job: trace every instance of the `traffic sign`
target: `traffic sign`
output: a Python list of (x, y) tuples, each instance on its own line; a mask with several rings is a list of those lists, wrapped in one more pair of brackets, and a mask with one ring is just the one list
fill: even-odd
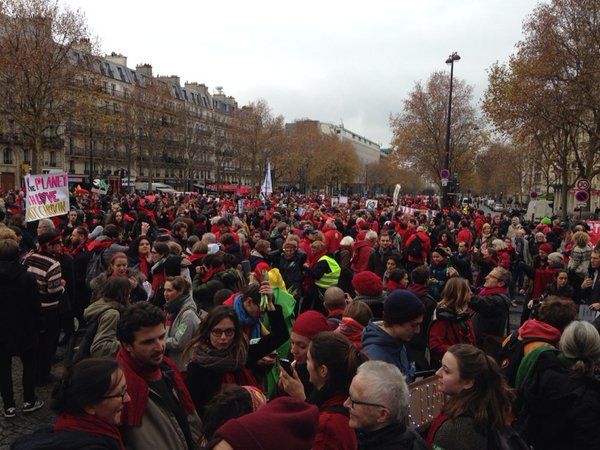
[(448, 179), (446, 178), (442, 178), (441, 183), (442, 186), (447, 186), (448, 184)]
[(530, 198), (532, 199), (536, 199), (538, 195), (537, 192), (533, 191), (530, 194)]
[(577, 202), (582, 203), (587, 203), (589, 199), (589, 194), (588, 192), (584, 190), (580, 190), (575, 193), (575, 198)]
[(448, 179), (450, 175), (450, 173), (448, 169), (443, 169), (440, 171), (440, 175), (441, 179)]
[(591, 184), (590, 180), (589, 180), (585, 178), (579, 178), (576, 182), (576, 187), (578, 190), (582, 190), (586, 191), (590, 189)]

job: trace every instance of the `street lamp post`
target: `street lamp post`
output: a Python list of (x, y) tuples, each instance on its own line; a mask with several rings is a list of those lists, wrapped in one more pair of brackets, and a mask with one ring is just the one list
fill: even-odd
[[(450, 75), (449, 98), (448, 106), (447, 127), (446, 131), (445, 152), (445, 169), (450, 170), (450, 152), (451, 114), (452, 102), (453, 80), (453, 70), (454, 62), (461, 59), (457, 52), (453, 52), (446, 61), (446, 64), (450, 64), (451, 70)], [(449, 207), (450, 205), (448, 190), (448, 185), (443, 186), (443, 207)]]

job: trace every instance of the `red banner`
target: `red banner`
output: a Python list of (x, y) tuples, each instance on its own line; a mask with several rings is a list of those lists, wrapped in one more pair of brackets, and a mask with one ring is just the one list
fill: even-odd
[(600, 241), (600, 220), (587, 220), (586, 222), (590, 228), (589, 235), (590, 235), (590, 239), (591, 241), (594, 245)]

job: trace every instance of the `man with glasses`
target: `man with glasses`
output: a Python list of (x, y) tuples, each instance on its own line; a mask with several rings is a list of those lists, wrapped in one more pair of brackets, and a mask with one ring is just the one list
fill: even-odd
[(166, 337), (165, 316), (159, 308), (147, 302), (137, 302), (122, 314), (117, 327), (117, 336), (121, 343), (121, 348), (117, 355), (117, 359), (125, 375), (131, 401), (124, 405), (122, 420), (122, 433), (124, 442), (127, 448), (136, 450), (157, 449), (167, 449), (189, 450), (197, 448), (201, 435), (201, 424), (190, 395), (175, 363), (164, 355), (166, 347)]
[(367, 361), (358, 368), (357, 375), (353, 378), (349, 391), (349, 396), (344, 405), (349, 411), (349, 426), (356, 429), (359, 449), (379, 450), (392, 449), (423, 450), (427, 448), (423, 440), (416, 432), (405, 425), (405, 419), (408, 413), (409, 403), (410, 398), (408, 388), (401, 372), (396, 366), (382, 361)]
[(503, 338), (509, 333), (509, 310), (511, 302), (508, 292), (508, 287), (511, 282), (511, 275), (509, 271), (501, 267), (496, 267), (486, 276), (483, 288), (479, 291), (478, 295), (473, 295), (468, 304), (475, 313), (472, 320), (477, 341), (477, 345), (491, 356), (495, 356), (500, 349)]

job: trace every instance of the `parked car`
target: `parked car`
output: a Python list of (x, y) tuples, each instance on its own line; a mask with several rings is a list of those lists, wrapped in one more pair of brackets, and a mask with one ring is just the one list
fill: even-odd
[(502, 203), (495, 203), (492, 209), (495, 212), (502, 212), (504, 211), (504, 207)]

